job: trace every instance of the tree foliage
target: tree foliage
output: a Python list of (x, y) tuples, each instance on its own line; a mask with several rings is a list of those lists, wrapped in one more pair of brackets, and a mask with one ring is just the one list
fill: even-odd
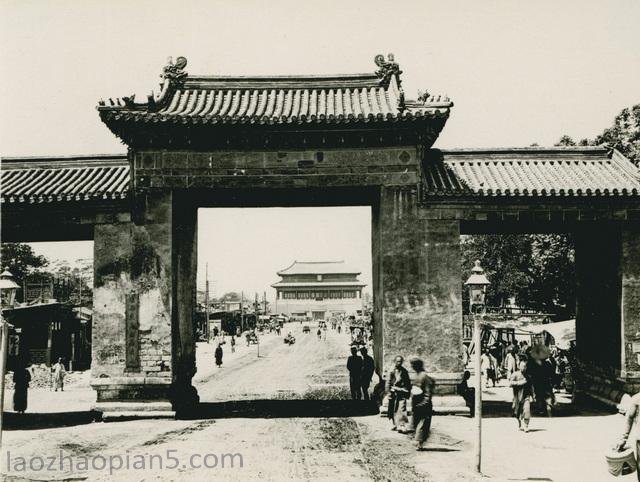
[(1, 256), (2, 270), (8, 269), (19, 284), (29, 275), (41, 271), (41, 269), (48, 265), (48, 261), (43, 255), (36, 255), (31, 246), (23, 243), (1, 243)]
[(241, 301), (241, 294), (236, 292), (228, 292), (224, 294), (218, 299), (222, 302), (231, 301)]
[(637, 165), (640, 164), (640, 103), (631, 107), (623, 109), (615, 118), (612, 126), (606, 129), (599, 135), (592, 139), (583, 139), (576, 143), (569, 135), (563, 135), (556, 144), (558, 146), (572, 146), (579, 145), (583, 146), (592, 145), (606, 145), (617, 149), (628, 158)]
[[(488, 286), (486, 303), (490, 306), (505, 306), (511, 297), (515, 297), (518, 306), (548, 313), (554, 313), (561, 317), (571, 317), (575, 311), (575, 260), (572, 239), (568, 235), (484, 235), (464, 236), (462, 240), (462, 283), (466, 281), (475, 260), (479, 260), (492, 285)], [(463, 288), (463, 295), (467, 297), (467, 288)]]

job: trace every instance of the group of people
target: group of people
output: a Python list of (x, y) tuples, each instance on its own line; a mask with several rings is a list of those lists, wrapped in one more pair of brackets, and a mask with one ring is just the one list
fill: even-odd
[[(357, 400), (370, 400), (369, 388), (372, 380), (375, 369), (373, 358), (369, 355), (366, 347), (359, 348), (353, 344), (351, 347), (351, 354), (348, 358), (347, 363), (347, 369), (349, 373), (349, 382), (352, 399)], [(357, 353), (360, 352), (361, 356)]]
[[(381, 387), (388, 402), (387, 416), (391, 422), (392, 429), (401, 433), (410, 433), (415, 432), (415, 439), (418, 450), (422, 450), (423, 446), (429, 435), (433, 410), (432, 401), (435, 385), (435, 380), (427, 375), (423, 361), (419, 358), (415, 357), (409, 360), (414, 376), (409, 376), (409, 371), (403, 366), (404, 360), (402, 356), (397, 356), (394, 361), (394, 366), (388, 375), (386, 385), (383, 380), (374, 390), (374, 394)], [(348, 358), (347, 365), (351, 395), (354, 400), (371, 400), (369, 390), (375, 370), (374, 361), (365, 346), (358, 346), (354, 344), (351, 348), (351, 354)], [(408, 402), (411, 403), (411, 415), (412, 423), (409, 422)]]
[[(22, 414), (27, 410), (28, 402), (28, 391), (29, 385), (32, 379), (32, 375), (25, 360), (21, 360), (18, 366), (14, 369), (13, 376), (14, 387), (13, 404), (14, 411)], [(64, 391), (64, 382), (67, 372), (62, 358), (58, 358), (58, 360), (50, 369), (50, 389), (56, 391)]]
[[(416, 357), (410, 358), (410, 365), (414, 373), (414, 377), (410, 377), (408, 370), (403, 366), (404, 360), (403, 356), (397, 356), (394, 361), (394, 367), (388, 375), (387, 394), (388, 403), (387, 416), (391, 420), (392, 430), (396, 430), (400, 433), (410, 433), (414, 431), (417, 450), (423, 450), (423, 446), (429, 435), (433, 410), (432, 399), (435, 387), (435, 380), (426, 374), (423, 360)], [(410, 399), (411, 403), (412, 425), (409, 422), (407, 403)]]

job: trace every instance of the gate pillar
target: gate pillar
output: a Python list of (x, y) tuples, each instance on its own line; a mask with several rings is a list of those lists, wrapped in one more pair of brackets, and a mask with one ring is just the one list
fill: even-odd
[(408, 361), (409, 356), (416, 355), (423, 359), (427, 373), (435, 379), (437, 396), (434, 400), (434, 410), (440, 413), (470, 413), (462, 397), (456, 394), (456, 387), (462, 378), (462, 317), (460, 249), (460, 229), (458, 220), (425, 219), (418, 205), (417, 188), (409, 187), (382, 187), (379, 210), (374, 219), (374, 258), (378, 258), (378, 266), (374, 266), (375, 288), (379, 300), (377, 317), (381, 319), (375, 332), (382, 332), (382, 353), (375, 353), (382, 364), (384, 373), (388, 374), (397, 355), (401, 355)]
[(176, 216), (177, 198), (172, 192), (148, 194), (140, 200), (140, 208), (130, 221), (96, 224), (94, 231), (94, 291), (92, 387), (97, 391), (96, 409), (103, 412), (103, 417), (136, 416), (174, 416), (176, 411), (197, 401), (197, 393), (191, 385), (191, 378), (195, 372), (195, 349), (193, 340), (191, 311), (195, 301), (195, 262), (196, 210), (180, 209), (180, 215)]
[(621, 354), (621, 376), (626, 382), (626, 391), (632, 393), (640, 391), (640, 227), (635, 226), (622, 229), (621, 276), (621, 316), (623, 343)]
[(640, 391), (640, 230), (637, 225), (627, 224), (600, 224), (578, 231), (576, 235), (576, 270), (577, 292), (576, 327), (576, 349), (582, 377), (581, 390), (604, 401), (619, 402), (624, 393), (632, 394)]

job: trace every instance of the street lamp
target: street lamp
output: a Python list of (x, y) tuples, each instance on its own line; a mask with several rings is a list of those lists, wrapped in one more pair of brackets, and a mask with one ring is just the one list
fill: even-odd
[(469, 290), (469, 310), (474, 322), (473, 341), (475, 353), (475, 397), (476, 441), (475, 459), (477, 472), (481, 474), (482, 416), (482, 392), (481, 363), (481, 353), (480, 318), (479, 313), (484, 313), (485, 307), (486, 287), (491, 284), (484, 273), (479, 260), (476, 260), (470, 276), (465, 283)]
[(19, 286), (14, 280), (13, 276), (7, 269), (0, 274), (0, 291), (1, 307), (13, 307), (15, 300), (17, 290)]
[(0, 448), (1, 448), (3, 421), (5, 381), (5, 376), (7, 356), (9, 325), (2, 315), (2, 311), (1, 307), (13, 307), (15, 300), (16, 292), (19, 286), (13, 279), (12, 275), (7, 269), (0, 274)]

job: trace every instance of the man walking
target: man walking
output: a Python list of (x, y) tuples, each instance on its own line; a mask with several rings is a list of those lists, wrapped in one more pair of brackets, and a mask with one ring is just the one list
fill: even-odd
[(55, 389), (54, 392), (59, 390), (64, 391), (64, 379), (66, 375), (66, 371), (63, 363), (62, 362), (62, 358), (59, 358), (56, 364), (54, 364), (52, 368), (53, 376), (53, 380)]
[(374, 361), (372, 357), (368, 355), (367, 347), (361, 347), (362, 360), (363, 366), (362, 365), (361, 384), (362, 394), (364, 400), (370, 400), (369, 392), (368, 392), (373, 375), (375, 370)]
[(222, 343), (219, 343), (215, 351), (215, 361), (218, 368), (220, 368), (222, 364), (223, 354), (223, 350), (221, 344)]
[(416, 375), (412, 385), (411, 392), (413, 419), (415, 430), (415, 435), (416, 447), (418, 451), (423, 450), (423, 446), (429, 435), (433, 411), (432, 401), (435, 385), (435, 380), (427, 375), (422, 359), (415, 357), (410, 360), (410, 364)]
[(347, 363), (347, 368), (349, 372), (349, 380), (352, 399), (357, 400), (361, 400), (361, 379), (363, 367), (363, 360), (357, 353), (357, 346), (351, 346), (351, 356), (349, 356)]

